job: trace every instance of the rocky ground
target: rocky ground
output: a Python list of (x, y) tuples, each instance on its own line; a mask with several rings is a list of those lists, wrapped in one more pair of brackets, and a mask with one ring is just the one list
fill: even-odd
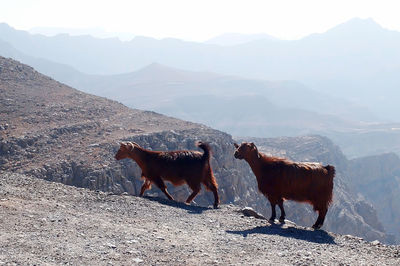
[(398, 265), (400, 261), (400, 247), (385, 245), (378, 242), (368, 242), (353, 236), (343, 236), (324, 231), (298, 226), (290, 222), (270, 224), (265, 220), (243, 215), (239, 208), (232, 205), (223, 205), (216, 210), (210, 207), (191, 206), (158, 198), (115, 195), (102, 192), (97, 192), (42, 180), (15, 173), (2, 172), (0, 179), (0, 265), (44, 265), (61, 264), (84, 265), (129, 265), (137, 263), (147, 265), (161, 264), (168, 265), (193, 265), (216, 264), (251, 265), (266, 264), (307, 265), (317, 264), (352, 265)]

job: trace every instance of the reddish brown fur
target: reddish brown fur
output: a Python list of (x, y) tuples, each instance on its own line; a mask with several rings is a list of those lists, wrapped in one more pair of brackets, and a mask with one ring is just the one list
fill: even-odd
[(161, 189), (170, 200), (174, 200), (168, 192), (164, 180), (168, 181), (177, 186), (182, 185), (186, 183), (193, 191), (186, 201), (186, 203), (190, 203), (201, 189), (201, 182), (205, 185), (206, 189), (213, 192), (214, 196), (214, 208), (217, 208), (219, 201), (218, 190), (218, 185), (212, 171), (210, 163), (211, 151), (209, 145), (205, 143), (200, 142), (196, 145), (203, 149), (204, 153), (196, 151), (171, 151), (167, 152), (161, 151), (152, 151), (142, 148), (137, 143), (131, 142), (120, 144), (120, 148), (115, 157), (118, 160), (129, 158), (133, 159), (140, 167), (142, 171), (142, 176), (145, 180), (141, 189), (140, 196), (142, 196), (146, 189), (150, 189), (153, 183)]
[(270, 220), (274, 220), (276, 216), (275, 207), (277, 203), (281, 210), (280, 221), (284, 221), (285, 213), (283, 206), (284, 199), (310, 203), (316, 212), (318, 210), (319, 216), (312, 228), (320, 228), (323, 224), (327, 210), (332, 200), (333, 186), (333, 180), (335, 173), (334, 167), (329, 165), (323, 166), (318, 163), (309, 163), (293, 162), (285, 159), (274, 157), (270, 157), (264, 154), (260, 153), (254, 143), (242, 143), (240, 146), (236, 144), (235, 158), (246, 160), (250, 166), (257, 179), (259, 190), (267, 197), (270, 202), (272, 210), (272, 214)]

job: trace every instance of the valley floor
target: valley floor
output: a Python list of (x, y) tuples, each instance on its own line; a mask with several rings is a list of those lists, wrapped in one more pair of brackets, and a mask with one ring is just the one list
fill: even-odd
[(400, 261), (400, 246), (389, 246), (374, 242), (370, 243), (356, 237), (338, 235), (321, 230), (314, 231), (310, 228), (301, 227), (288, 222), (284, 224), (277, 223), (271, 225), (265, 220), (245, 216), (239, 212), (240, 208), (232, 205), (222, 205), (217, 211), (210, 207), (188, 206), (184, 204), (151, 197), (120, 196), (73, 187), (16, 174), (3, 172), (0, 177), (0, 265), (55, 264), (90, 265), (129, 265), (137, 263), (147, 265), (161, 264), (176, 265), (235, 264), (233, 265), (255, 264), (311, 265), (315, 264), (376, 265), (398, 265)]

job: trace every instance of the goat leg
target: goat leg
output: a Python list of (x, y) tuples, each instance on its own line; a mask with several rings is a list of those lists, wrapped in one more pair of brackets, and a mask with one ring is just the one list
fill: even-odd
[[(218, 190), (216, 185), (208, 180), (204, 181), (203, 182), (203, 183), (206, 187), (209, 190), (213, 192), (214, 198), (214, 206), (213, 204), (214, 209), (218, 208), (219, 200)], [(215, 178), (212, 176), (211, 174), (211, 178)]]
[(276, 217), (276, 208), (275, 210), (276, 204), (271, 202), (270, 201), (271, 208), (272, 214), (271, 212), (271, 217), (269, 218), (269, 222), (274, 222)]
[(278, 203), (278, 205), (281, 211), (281, 215), (279, 219), (280, 222), (283, 223), (284, 223), (285, 219), (285, 215), (286, 217), (283, 205), (283, 199), (280, 199)]
[(313, 226), (311, 227), (315, 229), (320, 229), (322, 226), (324, 222), (325, 217), (327, 212), (327, 209), (325, 208), (321, 209), (319, 209), (318, 212), (319, 214), (317, 220)]
[(217, 190), (218, 189), (215, 189), (212, 191), (214, 195), (214, 206), (213, 204), (214, 209), (217, 209), (218, 208), (219, 200), (219, 196)]
[(142, 196), (143, 196), (143, 195), (146, 190), (151, 188), (151, 181), (147, 179), (146, 178), (141, 188), (140, 194), (138, 195)]
[(161, 189), (164, 193), (169, 199), (170, 200), (174, 200), (174, 199), (169, 193), (166, 188), (163, 188)]
[(174, 200), (172, 196), (168, 193), (167, 188), (163, 180), (159, 177), (157, 178), (155, 178), (154, 182), (160, 189), (168, 198), (168, 199), (173, 200)]
[(199, 192), (200, 190), (200, 188), (197, 188), (193, 189), (193, 191), (187, 199), (186, 202), (187, 204), (191, 204), (190, 203), (196, 196)]

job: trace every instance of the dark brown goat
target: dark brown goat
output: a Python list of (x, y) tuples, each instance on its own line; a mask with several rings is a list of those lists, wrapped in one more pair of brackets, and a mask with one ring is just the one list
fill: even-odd
[(315, 211), (318, 211), (319, 215), (312, 228), (318, 229), (322, 227), (329, 205), (332, 201), (333, 187), (333, 180), (335, 173), (335, 167), (328, 165), (323, 167), (320, 163), (298, 162), (292, 162), (288, 160), (275, 157), (270, 157), (260, 153), (254, 143), (248, 143), (244, 142), (240, 146), (235, 143), (236, 149), (234, 155), (236, 159), (245, 159), (250, 166), (257, 179), (259, 189), (268, 199), (270, 203), (272, 211), (270, 221), (274, 221), (276, 214), (275, 208), (277, 203), (280, 208), (281, 214), (279, 221), (284, 223), (285, 213), (283, 205), (284, 200), (292, 200), (300, 202), (306, 202), (312, 205)]
[(217, 208), (219, 201), (218, 190), (218, 185), (212, 171), (210, 163), (211, 150), (208, 144), (198, 141), (197, 146), (204, 150), (204, 154), (197, 151), (171, 151), (167, 152), (161, 151), (151, 151), (140, 147), (137, 143), (131, 142), (120, 144), (120, 148), (115, 156), (116, 160), (131, 158), (139, 165), (142, 171), (142, 176), (145, 180), (141, 189), (140, 196), (142, 196), (146, 190), (151, 188), (152, 183), (159, 187), (170, 200), (174, 199), (168, 192), (164, 180), (171, 182), (174, 186), (182, 185), (186, 183), (193, 191), (186, 201), (188, 205), (201, 190), (201, 182), (205, 185), (206, 189), (212, 191), (214, 195), (214, 208)]

